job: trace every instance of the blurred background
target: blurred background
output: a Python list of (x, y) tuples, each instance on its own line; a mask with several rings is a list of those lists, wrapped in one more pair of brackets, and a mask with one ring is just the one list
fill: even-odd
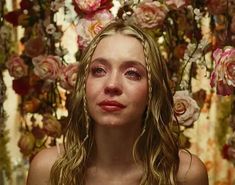
[(174, 94), (175, 105), (174, 109), (181, 126), (180, 141), (182, 147), (199, 156), (206, 166), (208, 170), (210, 185), (235, 185), (235, 137), (234, 132), (235, 124), (235, 0), (165, 0), (145, 1), (131, 0), (127, 1), (121, 0), (92, 0), (88, 1), (64, 0), (0, 0), (0, 7), (0, 185), (23, 185), (26, 181), (28, 167), (31, 160), (41, 149), (61, 143), (63, 136), (63, 131), (68, 115), (67, 109), (69, 98), (74, 86), (79, 66), (79, 61), (81, 54), (94, 36), (111, 20), (118, 15), (122, 15), (140, 26), (152, 35), (161, 50), (162, 56), (168, 67), (171, 87)]

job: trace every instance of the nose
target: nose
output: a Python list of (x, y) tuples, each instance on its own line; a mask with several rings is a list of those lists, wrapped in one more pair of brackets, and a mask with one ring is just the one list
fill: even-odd
[(121, 78), (119, 77), (117, 73), (113, 73), (108, 77), (106, 85), (104, 89), (104, 93), (111, 96), (120, 95), (122, 94), (121, 82)]

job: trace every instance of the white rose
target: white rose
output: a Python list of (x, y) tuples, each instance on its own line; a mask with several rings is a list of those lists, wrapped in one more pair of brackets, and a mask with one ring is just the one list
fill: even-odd
[(192, 125), (198, 118), (200, 113), (200, 109), (196, 101), (190, 97), (189, 92), (187, 91), (176, 91), (175, 95), (174, 96), (174, 112), (176, 116), (179, 123), (180, 124), (188, 127)]

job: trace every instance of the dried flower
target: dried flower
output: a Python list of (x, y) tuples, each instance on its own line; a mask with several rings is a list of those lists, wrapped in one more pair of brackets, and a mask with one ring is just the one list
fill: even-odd
[(43, 129), (46, 133), (48, 136), (55, 137), (59, 137), (61, 134), (61, 125), (60, 123), (53, 115), (49, 114), (44, 114), (43, 117), (42, 121), (43, 123)]
[(37, 36), (39, 37), (32, 38), (28, 40), (25, 44), (25, 54), (30, 57), (32, 57), (32, 58), (37, 56), (41, 54), (43, 54), (45, 48), (45, 44), (42, 37), (41, 36)]
[(23, 103), (23, 108), (22, 108), (25, 113), (33, 113), (37, 111), (39, 107), (41, 102), (40, 101), (39, 99), (33, 97), (31, 100), (28, 100)]
[(18, 142), (18, 145), (20, 149), (21, 153), (22, 153), (27, 156), (28, 155), (31, 153), (34, 147), (35, 143), (35, 138), (31, 132), (27, 132), (22, 135), (21, 136)]
[(56, 28), (54, 24), (49, 24), (48, 26), (47, 24), (46, 31), (47, 33), (51, 35), (55, 33), (56, 29)]

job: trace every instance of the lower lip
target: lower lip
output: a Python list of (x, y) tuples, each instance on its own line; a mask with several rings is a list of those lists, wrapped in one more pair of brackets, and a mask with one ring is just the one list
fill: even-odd
[(124, 110), (124, 108), (116, 106), (104, 105), (99, 106), (104, 110), (104, 111), (109, 112), (121, 111), (123, 108)]

